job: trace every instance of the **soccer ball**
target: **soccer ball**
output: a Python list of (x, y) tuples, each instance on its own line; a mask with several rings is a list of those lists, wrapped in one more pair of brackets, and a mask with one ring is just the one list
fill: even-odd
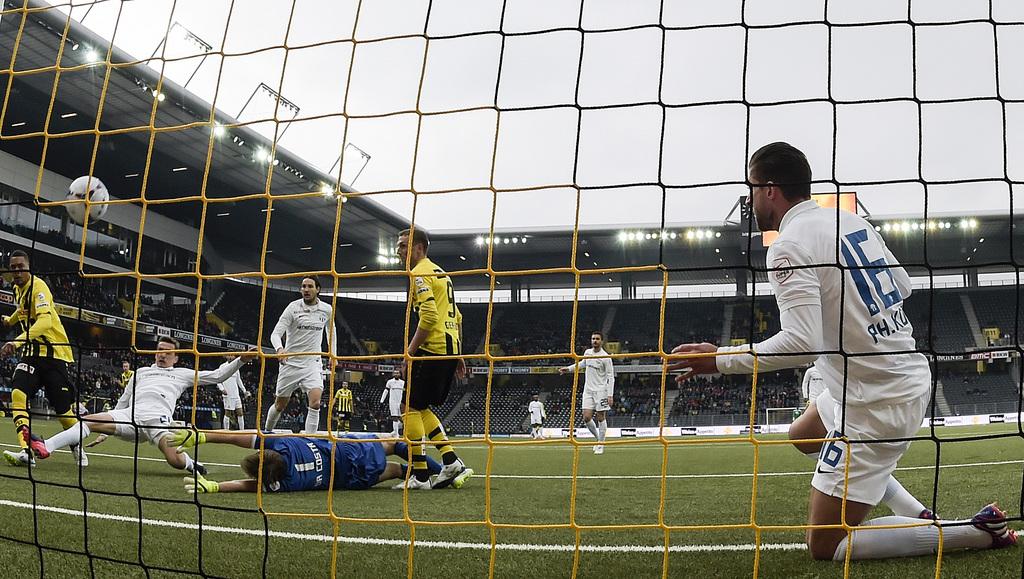
[(78, 201), (74, 203), (69, 203), (64, 206), (71, 220), (80, 225), (85, 224), (86, 204), (84, 200), (88, 197), (91, 203), (89, 219), (90, 223), (95, 223), (102, 219), (110, 206), (106, 203), (110, 199), (108, 191), (104, 184), (97, 178), (92, 176), (83, 176), (74, 180), (70, 185), (66, 197), (66, 201)]

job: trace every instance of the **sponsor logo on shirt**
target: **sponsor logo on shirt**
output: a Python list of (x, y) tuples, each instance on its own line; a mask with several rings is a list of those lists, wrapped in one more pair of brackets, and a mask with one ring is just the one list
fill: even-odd
[(773, 261), (773, 268), (777, 270), (773, 272), (777, 283), (781, 284), (788, 280), (793, 275), (793, 269), (783, 269), (792, 267), (792, 263), (788, 257), (783, 257), (777, 258)]

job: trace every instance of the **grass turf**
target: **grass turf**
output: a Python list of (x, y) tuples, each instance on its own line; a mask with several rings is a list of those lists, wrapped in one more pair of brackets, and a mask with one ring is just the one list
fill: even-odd
[[(671, 577), (751, 577), (755, 563), (754, 542), (764, 545), (755, 562), (761, 577), (843, 577), (843, 564), (813, 562), (802, 548), (801, 530), (755, 531), (751, 528), (723, 528), (750, 524), (753, 501), (759, 525), (799, 525), (805, 522), (811, 461), (787, 445), (720, 442), (709, 439), (669, 446), (662, 489), (663, 446), (655, 442), (612, 443), (600, 457), (559, 440), (538, 445), (496, 444), (490, 454), (483, 440), (463, 440), (456, 449), (477, 474), (463, 489), (410, 493), (408, 503), (386, 484), (364, 492), (262, 494), (263, 516), (253, 494), (188, 495), (183, 492), (182, 472), (169, 468), (153, 447), (141, 445), (136, 462), (134, 445), (113, 438), (91, 452), (91, 465), (80, 473), (69, 453), (59, 453), (30, 472), (5, 466), (0, 471), (0, 569), (17, 570), (17, 576), (76, 577), (174, 577), (189, 574), (234, 577), (326, 577), (405, 577), (409, 563), (409, 539), (416, 534), (411, 566), (415, 577), (486, 577), (492, 563), (497, 577), (582, 577), (659, 577), (665, 564)], [(921, 500), (947, 518), (967, 518), (994, 499), (1014, 517), (1020, 517), (1024, 440), (1012, 425), (937, 429), (940, 438), (1010, 434), (998, 439), (942, 442), (937, 485), (935, 469), (937, 446), (933, 441), (915, 441), (896, 476)], [(1024, 568), (1021, 547), (996, 551), (948, 553), (942, 557), (942, 577), (1017, 577)], [(853, 563), (850, 577), (901, 578), (935, 576), (934, 557)], [(213, 481), (242, 478), (237, 464), (245, 449), (212, 445), (198, 449)], [(54, 422), (37, 424), (36, 431), (46, 436), (60, 427)], [(566, 527), (571, 523), (599, 527), (578, 532)], [(700, 527), (666, 532), (660, 525)], [(0, 432), (11, 432), (10, 420), (0, 421)], [(576, 462), (578, 476), (574, 495), (571, 475)], [(550, 525), (546, 528), (518, 528), (505, 525)], [(57, 509), (32, 511), (32, 503)], [(751, 477), (756, 455), (759, 477)], [(875, 516), (889, 514), (880, 506)]]

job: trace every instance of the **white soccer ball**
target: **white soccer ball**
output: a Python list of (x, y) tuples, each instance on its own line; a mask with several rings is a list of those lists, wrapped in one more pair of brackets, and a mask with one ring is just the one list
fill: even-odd
[(110, 198), (107, 188), (97, 177), (83, 176), (74, 180), (70, 185), (66, 197), (66, 201), (78, 201), (74, 203), (69, 203), (64, 206), (71, 220), (80, 225), (85, 222), (86, 204), (84, 200), (88, 197), (91, 202), (89, 220), (92, 225), (102, 219), (110, 206), (106, 203)]

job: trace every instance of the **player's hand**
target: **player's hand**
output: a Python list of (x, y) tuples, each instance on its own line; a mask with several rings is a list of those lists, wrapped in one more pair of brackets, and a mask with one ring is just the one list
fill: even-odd
[(4, 344), (0, 350), (0, 356), (8, 356), (13, 355), (17, 348), (17, 344), (12, 341)]
[[(681, 372), (676, 378), (676, 382), (680, 383), (696, 375), (713, 374), (718, 372), (716, 359), (715, 355), (697, 358), (681, 359), (667, 365), (668, 372)], [(709, 343), (703, 343), (697, 344), (691, 343), (678, 345), (672, 350), (671, 354), (696, 354), (717, 352), (717, 346)]]
[(184, 487), (185, 492), (190, 494), (209, 493), (215, 493), (219, 492), (219, 482), (208, 480), (197, 474), (196, 475), (183, 477)]
[(283, 347), (281, 348), (277, 348), (276, 350), (276, 354), (281, 355), (285, 353), (285, 349)]
[(186, 448), (193, 448), (198, 445), (206, 443), (206, 434), (202, 432), (198, 432), (186, 429), (174, 430), (168, 442), (168, 446), (175, 446), (178, 454), (184, 453)]
[(567, 373), (569, 368), (561, 367), (558, 369), (558, 373), (561, 375), (563, 375)]
[(607, 399), (607, 403), (610, 409), (613, 405), (613, 396), (608, 396)]
[(96, 439), (92, 441), (85, 445), (85, 448), (90, 448), (100, 444), (104, 442), (109, 436), (105, 434), (99, 434)]
[(456, 377), (461, 380), (465, 378), (467, 374), (467, 368), (466, 364), (464, 360), (460, 358), (456, 367), (455, 372)]

